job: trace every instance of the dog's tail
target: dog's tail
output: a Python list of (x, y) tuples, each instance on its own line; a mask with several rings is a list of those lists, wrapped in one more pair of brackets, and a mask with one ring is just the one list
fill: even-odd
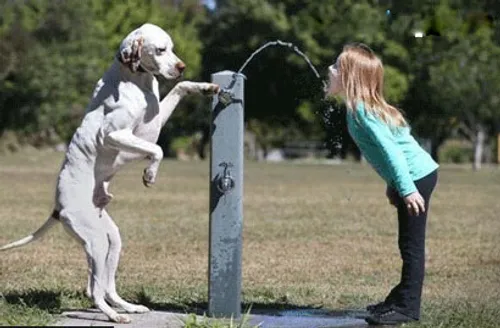
[(45, 233), (57, 223), (59, 222), (59, 212), (55, 210), (51, 215), (46, 221), (40, 228), (30, 235), (17, 241), (8, 244), (0, 247), (0, 251), (4, 251), (10, 249), (23, 246), (42, 237)]

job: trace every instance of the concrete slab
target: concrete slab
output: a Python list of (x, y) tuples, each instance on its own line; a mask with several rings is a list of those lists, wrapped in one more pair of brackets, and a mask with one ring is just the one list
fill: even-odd
[(82, 327), (93, 327), (97, 326), (104, 327), (142, 328), (180, 328), (184, 327), (184, 321), (186, 317), (184, 314), (158, 311), (154, 311), (144, 314), (128, 314), (132, 321), (130, 324), (121, 324), (110, 322), (106, 316), (97, 310), (88, 309), (90, 310), (64, 312), (56, 326), (73, 327), (77, 326)]
[[(364, 328), (368, 326), (361, 317), (351, 313), (333, 313), (306, 311), (282, 311), (273, 315), (269, 314), (251, 314), (248, 324), (251, 326), (257, 326), (260, 328)], [(73, 327), (77, 326), (84, 327), (112, 327), (135, 328), (183, 328), (187, 316), (186, 314), (160, 311), (154, 311), (144, 314), (129, 314), (132, 320), (131, 324), (120, 324), (109, 322), (106, 316), (99, 311), (94, 309), (87, 310), (69, 311), (63, 313), (60, 320), (55, 326)]]
[(251, 315), (250, 325), (257, 326), (261, 328), (363, 328), (368, 326), (365, 321), (361, 319), (351, 318), (345, 317), (341, 318), (335, 317), (331, 318), (325, 317), (297, 317), (277, 316)]
[(333, 311), (326, 309), (290, 309), (288, 310), (275, 311), (274, 313), (253, 314), (249, 322), (253, 325), (259, 325), (260, 328), (355, 328), (368, 327), (364, 319), (365, 314), (359, 311)]

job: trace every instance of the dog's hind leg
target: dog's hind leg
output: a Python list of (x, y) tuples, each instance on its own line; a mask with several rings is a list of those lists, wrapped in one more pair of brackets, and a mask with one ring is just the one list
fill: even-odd
[[(75, 237), (79, 240), (83, 247), (87, 256), (91, 271), (90, 282), (90, 287), (91, 295), (94, 305), (113, 321), (119, 323), (127, 323), (131, 322), (130, 318), (126, 315), (118, 313), (114, 310), (106, 303), (105, 298), (108, 282), (107, 271), (106, 266), (107, 256), (110, 246), (106, 230), (107, 224), (97, 223), (103, 220), (98, 215), (98, 210), (94, 208), (73, 214), (69, 214), (65, 211), (61, 213), (62, 220), (66, 229)], [(89, 215), (96, 217), (87, 217)]]
[(86, 296), (90, 299), (92, 299), (92, 260), (90, 256), (88, 255), (87, 254), (88, 272), (88, 281), (86, 291)]
[(128, 303), (119, 296), (116, 291), (116, 273), (118, 266), (120, 253), (122, 244), (119, 230), (116, 224), (104, 209), (101, 214), (102, 216), (102, 220), (106, 220), (107, 234), (109, 242), (109, 247), (106, 260), (107, 280), (107, 285), (105, 297), (107, 301), (113, 305), (121, 308), (130, 313), (143, 313), (151, 311), (145, 306)]
[(105, 314), (113, 321), (119, 323), (127, 323), (131, 322), (130, 318), (124, 314), (119, 314), (108, 305), (105, 300), (107, 285), (107, 281), (106, 258), (109, 247), (109, 243), (105, 234), (99, 234), (94, 237), (84, 246), (87, 254), (91, 257), (92, 267), (92, 276), (91, 281), (92, 299), (96, 307), (100, 309)]

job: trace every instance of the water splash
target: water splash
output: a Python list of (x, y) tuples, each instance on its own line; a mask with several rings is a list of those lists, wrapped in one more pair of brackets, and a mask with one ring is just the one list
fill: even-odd
[(330, 156), (333, 157), (339, 156), (342, 146), (343, 137), (341, 132), (342, 130), (343, 115), (343, 111), (337, 106), (335, 106), (323, 99), (321, 110), (316, 111), (316, 114), (320, 115), (322, 120), (323, 126), (326, 132), (326, 136), (324, 144), (325, 148), (330, 151)]

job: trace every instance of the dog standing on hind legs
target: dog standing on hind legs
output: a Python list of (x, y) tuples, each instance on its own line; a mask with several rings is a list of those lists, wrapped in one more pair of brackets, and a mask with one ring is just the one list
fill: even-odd
[(143, 313), (149, 311), (147, 307), (126, 302), (116, 292), (115, 279), (121, 248), (121, 237), (117, 226), (104, 208), (114, 198), (108, 191), (109, 183), (117, 171), (128, 162), (141, 159), (149, 159), (149, 165), (144, 169), (142, 181), (146, 188), (154, 184), (163, 155), (162, 148), (155, 144), (162, 128), (182, 98), (190, 94), (216, 95), (220, 89), (216, 84), (185, 81), (177, 83), (164, 99), (159, 102), (159, 90), (156, 75), (160, 75), (168, 79), (175, 79), (181, 76), (186, 65), (173, 53), (173, 43), (169, 35), (159, 27), (151, 24), (144, 24), (125, 37), (111, 66), (98, 82), (83, 121), (73, 136), (57, 179), (54, 211), (43, 225), (34, 233), (22, 239), (4, 246), (0, 250), (4, 250), (25, 245), (39, 238), (57, 222), (61, 222), (66, 230), (81, 243), (87, 256), (89, 271), (87, 294), (98, 308), (114, 322), (127, 323), (131, 321), (127, 315), (117, 313), (110, 305), (119, 307), (130, 313)]

